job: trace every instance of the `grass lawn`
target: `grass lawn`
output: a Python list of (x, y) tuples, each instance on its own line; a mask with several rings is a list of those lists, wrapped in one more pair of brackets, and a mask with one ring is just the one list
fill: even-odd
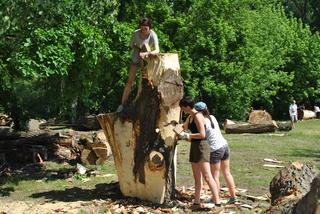
[[(264, 162), (263, 158), (270, 158), (288, 162), (299, 161), (305, 163), (310, 163), (320, 169), (320, 120), (309, 120), (307, 121), (300, 121), (296, 124), (296, 128), (289, 132), (281, 132), (261, 134), (224, 134), (231, 148), (231, 172), (234, 177), (237, 188), (244, 188), (248, 189), (249, 193), (255, 195), (259, 195), (269, 193), (269, 183), (279, 170), (278, 168), (269, 168), (263, 167)], [(178, 171), (177, 184), (178, 186), (189, 185), (193, 185), (193, 179), (190, 165), (188, 161), (189, 147), (189, 142), (184, 141), (180, 141), (178, 148)]]
[[(231, 149), (231, 170), (238, 188), (243, 188), (248, 189), (248, 194), (255, 195), (261, 195), (269, 192), (269, 183), (276, 174), (279, 169), (262, 167), (264, 163), (263, 158), (271, 158), (287, 162), (300, 161), (304, 163), (310, 163), (316, 166), (319, 171), (320, 167), (320, 120), (310, 120), (308, 121), (301, 121), (296, 124), (296, 129), (289, 132), (278, 132), (270, 134), (234, 134), (224, 135), (228, 141)], [(18, 201), (41, 200), (48, 199), (58, 201), (70, 201), (85, 200), (89, 201), (97, 198), (108, 198), (105, 189), (104, 184), (111, 183), (117, 180), (116, 172), (112, 158), (107, 163), (102, 166), (92, 166), (91, 169), (95, 170), (96, 176), (81, 176), (75, 173), (75, 167), (68, 164), (59, 164), (51, 162), (46, 162), (44, 166), (30, 169), (26, 166), (22, 169), (10, 173), (5, 176), (0, 176), (0, 205), (3, 200)], [(177, 186), (193, 186), (193, 178), (190, 164), (188, 160), (190, 142), (180, 141), (178, 147)]]

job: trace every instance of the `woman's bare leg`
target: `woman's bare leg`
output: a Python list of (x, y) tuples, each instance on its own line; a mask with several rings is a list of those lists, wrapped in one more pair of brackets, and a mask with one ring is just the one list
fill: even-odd
[(201, 172), (208, 185), (210, 189), (212, 194), (212, 198), (215, 204), (220, 204), (220, 200), (218, 191), (216, 183), (212, 176), (210, 168), (210, 163), (208, 162), (201, 162), (199, 163), (201, 167)]
[(195, 198), (194, 203), (195, 203), (199, 204), (200, 202), (201, 191), (203, 186), (202, 181), (201, 167), (200, 167), (199, 163), (191, 163), (193, 173), (195, 184)]
[(219, 181), (220, 175), (220, 162), (217, 163), (211, 164), (210, 163), (211, 173), (215, 181), (217, 186), (218, 192), (220, 192), (220, 179)]
[(123, 92), (121, 104), (124, 105), (127, 101), (131, 90), (132, 84), (135, 78), (137, 70), (138, 70), (138, 64), (131, 64), (130, 67), (128, 77), (128, 79)]
[(235, 185), (233, 177), (231, 174), (230, 169), (230, 164), (229, 159), (225, 160), (222, 160), (221, 163), (221, 170), (224, 176), (225, 181), (229, 191), (230, 196), (234, 198), (235, 197), (236, 197), (235, 189)]

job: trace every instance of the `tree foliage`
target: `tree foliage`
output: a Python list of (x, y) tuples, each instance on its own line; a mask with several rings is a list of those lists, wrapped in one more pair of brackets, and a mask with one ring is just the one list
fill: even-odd
[(306, 0), (301, 2), (288, 0), (219, 0), (215, 1), (203, 0), (166, 0), (154, 1), (136, 0), (130, 1), (100, 0), (96, 1), (74, 0), (40, 1), (11, 1), (5, 0), (0, 2), (0, 110), (9, 114), (14, 118), (16, 129), (23, 129), (26, 121), (31, 117), (70, 119), (75, 119), (87, 113), (95, 113), (113, 111), (120, 101), (120, 96), (126, 81), (131, 52), (128, 46), (131, 34), (137, 27), (138, 20), (145, 15), (153, 20), (154, 28), (160, 40), (161, 52), (175, 52), (179, 53), (181, 67), (186, 93), (207, 102), (211, 110), (219, 118), (244, 119), (250, 107), (258, 108), (263, 107), (279, 118), (286, 116), (288, 102), (294, 97), (299, 101), (314, 104), (320, 94), (320, 39), (318, 31), (319, 8), (318, 1)]

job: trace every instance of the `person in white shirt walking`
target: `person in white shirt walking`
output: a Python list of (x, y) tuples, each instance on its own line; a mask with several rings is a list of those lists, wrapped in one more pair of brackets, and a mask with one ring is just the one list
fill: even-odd
[(294, 100), (292, 100), (292, 102), (289, 107), (289, 112), (291, 123), (292, 128), (295, 128), (295, 122), (296, 124), (298, 117), (297, 119), (298, 113), (298, 108), (296, 104), (296, 101)]

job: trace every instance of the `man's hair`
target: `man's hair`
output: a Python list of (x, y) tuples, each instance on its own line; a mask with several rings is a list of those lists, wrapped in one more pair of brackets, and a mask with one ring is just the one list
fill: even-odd
[(150, 18), (144, 17), (139, 21), (139, 27), (144, 26), (149, 26), (150, 30), (152, 27), (152, 23)]

